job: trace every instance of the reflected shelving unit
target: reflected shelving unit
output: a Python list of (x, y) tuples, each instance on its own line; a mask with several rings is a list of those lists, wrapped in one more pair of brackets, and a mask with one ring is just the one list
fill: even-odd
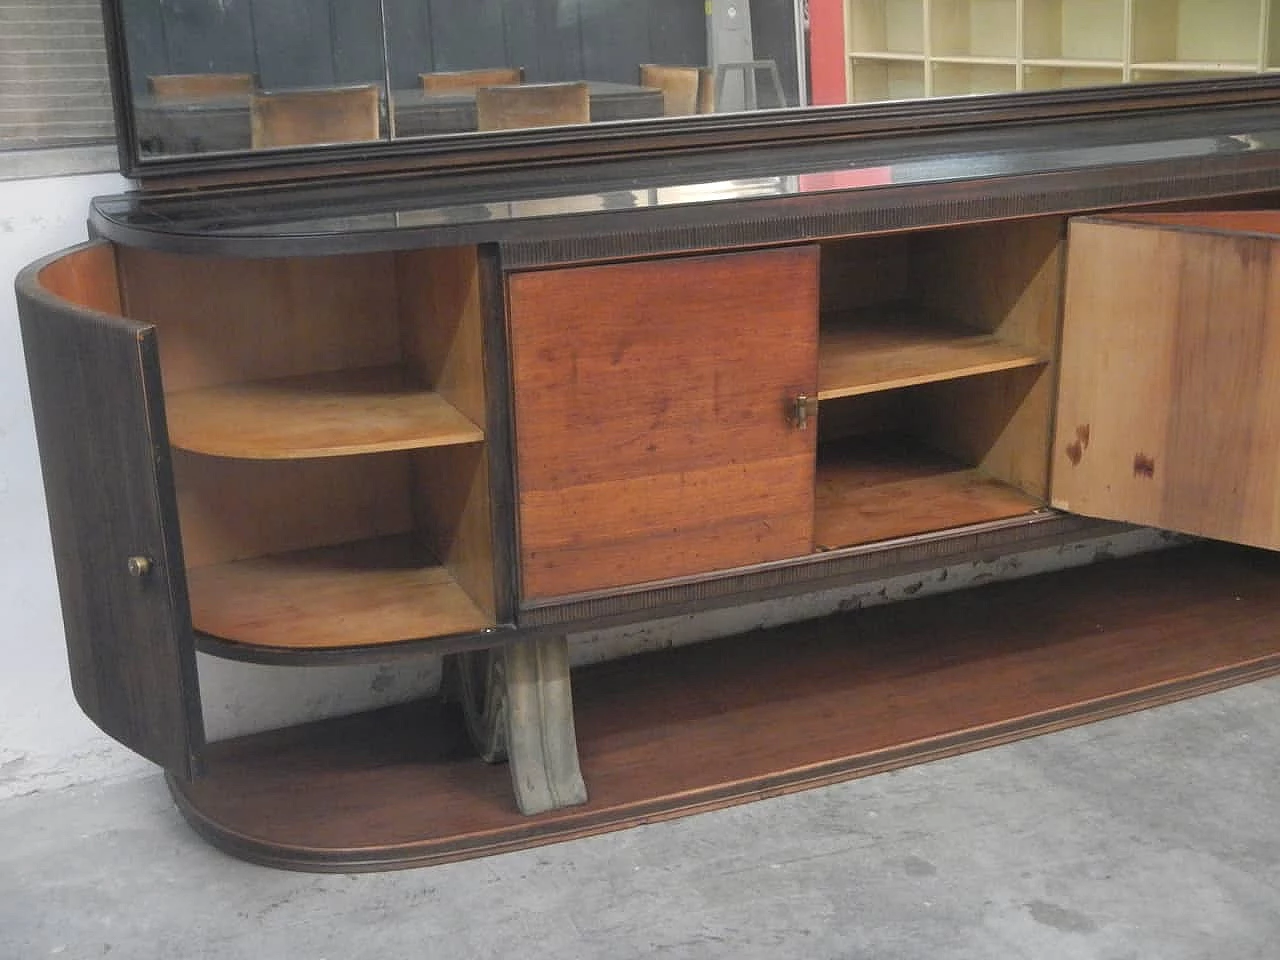
[(1280, 68), (1280, 5), (1273, 0), (845, 0), (845, 26), (847, 94), (850, 102), (945, 96), (1216, 77), (1269, 72)]

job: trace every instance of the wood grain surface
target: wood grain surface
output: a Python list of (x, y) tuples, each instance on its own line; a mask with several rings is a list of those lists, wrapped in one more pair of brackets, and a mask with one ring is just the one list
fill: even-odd
[(866, 311), (837, 317), (824, 317), (820, 345), (819, 398), (824, 400), (983, 374), (1028, 366), (1042, 366), (1048, 361), (1043, 354), (984, 331), (970, 328), (905, 307)]
[(310, 870), (386, 869), (494, 853), (673, 817), (861, 776), (1111, 716), (1269, 675), (1280, 671), (1280, 611), (1273, 600), (1280, 582), (1280, 557), (1221, 545), (1199, 545), (864, 611), (585, 668), (574, 675), (576, 727), (589, 804), (525, 819), (516, 811), (506, 770), (464, 756), (460, 727), (432, 702), (212, 745), (208, 777), (172, 786), (191, 824), (220, 846), (251, 860)]
[(492, 624), (492, 619), (477, 607), (449, 573), (408, 534), (203, 567), (188, 572), (192, 617), (196, 629), (224, 640), (276, 648), (310, 649), (362, 646), (476, 631)]
[(814, 429), (798, 430), (789, 420), (788, 400), (817, 392), (817, 250), (809, 246), (781, 250), (519, 273), (509, 278), (522, 584), (525, 599), (543, 598), (722, 569), (808, 553), (812, 547)]
[(482, 442), (483, 431), (437, 393), (410, 382), (400, 366), (345, 370), (273, 380), (247, 382), (173, 393), (166, 398), (172, 444), (178, 448), (207, 455), (267, 460), (349, 455)]
[(818, 459), (815, 513), (815, 542), (820, 549), (832, 549), (1024, 515), (1042, 506), (1041, 501), (950, 456), (903, 437), (882, 436), (856, 439), (823, 446)]
[(1053, 503), (1065, 510), (1274, 548), (1280, 545), (1280, 259), (1275, 256), (1275, 237), (1224, 232), (1217, 225), (1237, 221), (1241, 213), (1208, 216), (1212, 229), (1197, 228), (1195, 218), (1138, 218), (1078, 220), (1071, 227), (1058, 421), (1053, 451)]

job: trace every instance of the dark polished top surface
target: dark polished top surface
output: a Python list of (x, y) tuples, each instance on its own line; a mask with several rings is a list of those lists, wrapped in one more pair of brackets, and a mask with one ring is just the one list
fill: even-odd
[(1276, 170), (1271, 188), (1280, 189), (1280, 109), (1264, 104), (1225, 108), (1152, 112), (1049, 122), (1028, 121), (999, 125), (847, 138), (822, 143), (741, 149), (505, 172), (501, 169), (454, 174), (369, 176), (280, 187), (235, 188), (166, 194), (136, 193), (95, 199), (91, 216), (99, 232), (116, 241), (180, 250), (261, 256), (403, 248), (427, 244), (536, 239), (551, 229), (621, 230), (659, 214), (667, 224), (713, 216), (771, 199), (783, 203), (878, 191), (963, 185), (966, 181), (1009, 182), (1036, 174), (1119, 170), (1133, 165), (1242, 159)]

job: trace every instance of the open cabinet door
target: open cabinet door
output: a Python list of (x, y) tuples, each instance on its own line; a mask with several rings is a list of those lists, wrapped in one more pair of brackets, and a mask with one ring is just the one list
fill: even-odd
[(1270, 548), (1280, 547), (1280, 224), (1280, 213), (1223, 212), (1219, 213), (1130, 215), (1078, 219), (1070, 226), (1058, 414), (1053, 454), (1052, 503), (1063, 510)]
[(46, 494), (73, 689), (81, 708), (104, 732), (175, 774), (190, 776), (203, 740), (193, 641), (164, 418), (155, 328), (121, 319), (113, 250), (104, 243), (78, 248), (25, 269), (17, 278), (18, 304)]

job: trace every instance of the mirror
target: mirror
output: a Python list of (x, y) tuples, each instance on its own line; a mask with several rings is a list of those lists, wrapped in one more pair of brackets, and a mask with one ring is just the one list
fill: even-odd
[(1280, 0), (648, 0), (282, 0), (107, 0), (124, 56), (116, 83), (129, 97), (136, 167), (176, 158), (371, 141), (463, 142), (489, 132), (560, 126), (592, 133), (595, 123), (638, 123), (755, 111), (1250, 74), (1280, 69)]

